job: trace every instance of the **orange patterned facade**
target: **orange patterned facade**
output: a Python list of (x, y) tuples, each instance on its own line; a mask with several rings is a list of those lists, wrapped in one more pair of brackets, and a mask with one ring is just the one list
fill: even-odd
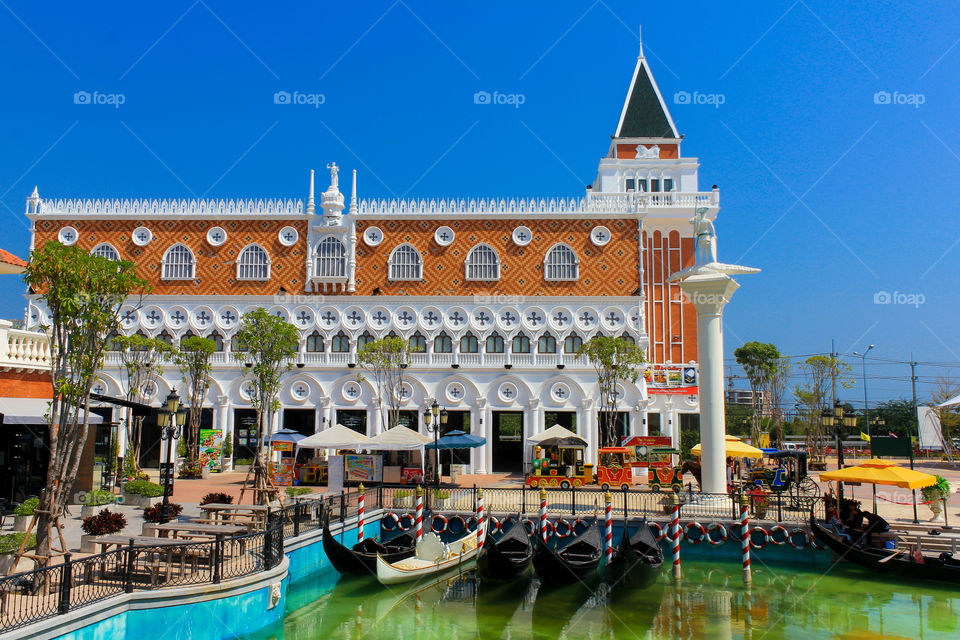
[[(257, 220), (253, 219), (213, 220), (185, 220), (161, 219), (144, 221), (127, 219), (55, 220), (45, 219), (36, 222), (35, 242), (38, 247), (57, 238), (58, 230), (67, 223), (78, 230), (77, 246), (90, 250), (103, 242), (110, 243), (119, 253), (121, 258), (135, 262), (140, 276), (150, 283), (154, 295), (275, 295), (282, 289), (289, 292), (302, 292), (304, 287), (304, 263), (306, 247), (307, 220)], [(161, 279), (161, 261), (165, 251), (175, 243), (183, 243), (193, 251), (197, 263), (196, 278), (190, 281), (166, 281)], [(251, 243), (261, 244), (271, 257), (271, 278), (267, 281), (237, 281), (236, 276), (236, 261), (240, 251)], [(142, 225), (148, 226), (154, 235), (151, 242), (142, 248), (131, 241), (132, 231)], [(227, 241), (219, 247), (211, 246), (206, 239), (207, 231), (214, 226), (221, 226), (227, 233)], [(279, 230), (287, 225), (297, 229), (300, 238), (293, 246), (285, 247), (279, 241)]]

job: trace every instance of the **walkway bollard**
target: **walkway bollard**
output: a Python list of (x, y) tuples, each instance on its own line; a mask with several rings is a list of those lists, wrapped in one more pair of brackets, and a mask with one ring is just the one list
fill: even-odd
[(671, 525), (671, 532), (673, 548), (673, 576), (676, 581), (680, 581), (682, 577), (680, 554), (680, 535), (679, 512), (680, 506), (679, 497), (675, 491), (671, 495), (673, 507), (673, 517)]
[(365, 486), (361, 483), (358, 487), (359, 496), (358, 497), (358, 543), (364, 539), (364, 523), (365, 501)]
[(605, 501), (605, 549), (606, 565), (608, 568), (612, 558), (613, 547), (612, 546), (612, 496), (609, 490), (604, 495)]
[(751, 541), (750, 536), (748, 510), (749, 502), (747, 496), (741, 496), (741, 536), (742, 554), (743, 580), (746, 585), (752, 583), (752, 574), (750, 566), (750, 549)]
[(942, 498), (943, 506), (944, 524), (942, 529), (946, 530), (950, 530), (953, 528), (949, 526), (948, 517), (948, 498), (949, 497), (945, 496)]
[(477, 491), (477, 503), (476, 507), (477, 515), (477, 544), (478, 552), (481, 551), (485, 541), (485, 526), (483, 489), (479, 488)]
[(418, 544), (422, 540), (423, 522), (423, 488), (418, 484), (416, 492), (416, 511), (415, 522), (416, 540)]
[(547, 493), (545, 488), (541, 487), (540, 492), (540, 535), (545, 543), (547, 540)]

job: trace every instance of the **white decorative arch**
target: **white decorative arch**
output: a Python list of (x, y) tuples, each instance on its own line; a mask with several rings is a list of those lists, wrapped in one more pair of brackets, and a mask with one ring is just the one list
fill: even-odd
[(470, 250), (465, 261), (465, 280), (470, 281), (495, 281), (500, 280), (501, 268), (501, 261), (497, 252), (492, 246), (486, 243), (479, 243)]
[(194, 280), (196, 271), (196, 262), (194, 254), (191, 249), (182, 243), (176, 243), (167, 249), (164, 254), (161, 262), (162, 280)]
[(423, 279), (423, 261), (420, 253), (411, 243), (402, 243), (392, 250), (388, 259), (388, 277), (390, 281), (419, 281)]
[(562, 242), (558, 242), (547, 251), (544, 258), (544, 279), (548, 281), (577, 281), (579, 277), (579, 268), (580, 260), (573, 248)]
[(118, 261), (120, 258), (119, 253), (113, 245), (107, 242), (101, 242), (92, 249), (90, 253), (93, 256), (103, 257), (113, 261)]
[(244, 281), (265, 281), (270, 279), (271, 267), (271, 259), (268, 252), (264, 247), (257, 243), (250, 243), (240, 251), (236, 261), (236, 274), (237, 280)]

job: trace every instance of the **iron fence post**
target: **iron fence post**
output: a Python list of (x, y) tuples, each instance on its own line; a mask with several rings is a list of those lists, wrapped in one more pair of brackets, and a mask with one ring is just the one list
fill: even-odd
[(623, 510), (624, 520), (626, 521), (628, 517), (628, 488), (623, 486)]
[(59, 594), (59, 601), (58, 610), (61, 615), (69, 612), (72, 580), (72, 565), (71, 554), (68, 552), (64, 554), (64, 560), (61, 571), (62, 570)]
[(125, 593), (132, 593), (133, 589), (133, 576), (135, 557), (135, 550), (134, 552), (135, 542), (134, 538), (130, 538), (127, 550), (126, 560)]
[(213, 584), (220, 584), (222, 577), (222, 562), (223, 552), (222, 554), (223, 537), (223, 533), (217, 533), (213, 548)]
[(267, 520), (267, 525), (264, 532), (264, 547), (263, 551), (264, 563), (264, 569), (269, 568), (272, 564), (273, 527), (271, 514), (268, 507)]
[(340, 497), (340, 517), (341, 525), (343, 525), (345, 521), (346, 517), (346, 494), (345, 490), (341, 490)]
[(777, 505), (778, 523), (783, 523), (782, 510), (782, 492), (777, 492)]
[(294, 506), (293, 522), (294, 530), (294, 537), (298, 537), (300, 534), (301, 508), (302, 506), (300, 502), (296, 502)]
[(521, 506), (521, 514), (526, 514), (526, 483), (525, 481), (521, 488), (522, 503)]
[(576, 487), (571, 484), (571, 490), (572, 516), (576, 516)]

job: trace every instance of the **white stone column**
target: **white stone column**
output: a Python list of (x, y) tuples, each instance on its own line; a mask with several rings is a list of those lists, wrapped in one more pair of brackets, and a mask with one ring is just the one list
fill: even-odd
[(725, 469), (725, 425), (722, 315), (724, 307), (739, 286), (733, 279), (721, 272), (693, 274), (681, 282), (681, 288), (697, 310), (699, 377), (701, 420), (700, 426), (702, 449), (701, 461), (702, 467), (703, 491), (709, 493), (722, 493), (726, 490)]
[(661, 429), (663, 433), (671, 437), (671, 447), (679, 449), (680, 445), (680, 433), (679, 426), (674, 409), (673, 400), (673, 396), (668, 396), (663, 405), (663, 411), (661, 411)]
[(488, 450), (492, 449), (492, 434), (486, 406), (486, 398), (479, 397), (474, 399), (474, 408), (471, 412), (471, 433), (486, 439), (486, 443), (480, 447), (471, 450), (471, 469), (473, 473), (485, 474), (489, 472), (488, 457)]
[(539, 413), (538, 409), (540, 402), (539, 398), (529, 398), (527, 401), (527, 406), (524, 411), (524, 427), (522, 437), (522, 441), (523, 461), (525, 468), (531, 463), (531, 448), (526, 445), (526, 439), (541, 431), (539, 424)]
[(597, 428), (593, 408), (594, 402), (594, 398), (584, 398), (581, 402), (583, 416), (582, 429), (578, 427), (578, 434), (585, 438), (588, 442), (587, 448), (585, 454), (585, 461), (589, 463), (593, 462), (593, 453), (595, 449), (597, 438), (596, 430)]
[(640, 400), (636, 406), (636, 422), (632, 434), (636, 436), (649, 436), (649, 428), (647, 420), (647, 407), (650, 401), (646, 400)]
[(374, 397), (371, 402), (372, 406), (372, 423), (368, 431), (372, 438), (382, 432), (382, 427), (381, 423), (383, 407), (381, 399), (378, 397)]

